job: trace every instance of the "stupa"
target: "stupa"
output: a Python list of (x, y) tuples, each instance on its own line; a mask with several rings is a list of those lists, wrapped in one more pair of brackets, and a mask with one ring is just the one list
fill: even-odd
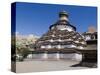
[(86, 43), (83, 36), (79, 33), (76, 31), (76, 27), (70, 24), (68, 17), (69, 17), (68, 13), (65, 11), (63, 11), (59, 13), (59, 20), (57, 22), (50, 26), (48, 31), (44, 34), (43, 35), (42, 37), (35, 42), (36, 48), (35, 46), (35, 51), (39, 53), (44, 53), (43, 57), (46, 58), (48, 58), (47, 56), (49, 55), (47, 54), (53, 53), (51, 54), (56, 53), (56, 58), (61, 58), (61, 56), (59, 56), (60, 53), (63, 54), (76, 53), (77, 51), (77, 49), (84, 49), (84, 48), (86, 45)]

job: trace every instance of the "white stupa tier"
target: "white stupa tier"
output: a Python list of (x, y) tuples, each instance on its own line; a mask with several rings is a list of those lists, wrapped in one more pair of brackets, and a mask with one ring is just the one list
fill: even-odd
[(57, 22), (50, 26), (49, 30), (44, 34), (43, 35), (40, 39), (36, 41), (36, 50), (50, 50), (48, 51), (53, 50), (71, 50), (69, 51), (76, 49), (74, 48), (79, 49), (84, 49), (84, 48), (86, 45), (86, 43), (82, 35), (81, 35), (76, 31), (76, 27), (75, 27), (69, 23), (68, 16), (68, 14), (64, 11), (63, 11), (59, 13), (59, 20)]

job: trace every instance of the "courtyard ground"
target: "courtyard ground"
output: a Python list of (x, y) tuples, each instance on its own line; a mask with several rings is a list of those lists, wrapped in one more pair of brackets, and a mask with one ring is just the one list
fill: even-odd
[(32, 59), (34, 60), (26, 60), (22, 62), (16, 62), (16, 72), (19, 73), (32, 72), (39, 72), (50, 71), (54, 71), (67, 70), (81, 69), (87, 69), (87, 67), (71, 67), (72, 65), (80, 63), (78, 62), (80, 61), (70, 60), (38, 60)]

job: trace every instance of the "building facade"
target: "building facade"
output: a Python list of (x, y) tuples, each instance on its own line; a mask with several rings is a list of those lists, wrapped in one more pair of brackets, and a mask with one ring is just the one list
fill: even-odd
[(44, 34), (43, 35), (42, 37), (35, 42), (35, 52), (40, 54), (40, 58), (47, 59), (53, 58), (60, 59), (68, 58), (69, 59), (77, 59), (77, 57), (79, 58), (83, 57), (81, 56), (79, 51), (77, 51), (77, 49), (79, 50), (83, 50), (86, 46), (86, 42), (83, 36), (77, 32), (76, 27), (70, 24), (68, 17), (69, 17), (68, 13), (64, 11), (63, 11), (59, 13), (59, 20), (57, 22), (50, 26), (48, 31)]

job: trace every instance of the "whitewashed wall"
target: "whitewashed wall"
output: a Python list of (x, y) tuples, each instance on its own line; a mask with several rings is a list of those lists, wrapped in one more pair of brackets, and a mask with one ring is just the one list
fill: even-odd
[(57, 53), (51, 54), (47, 54), (43, 53), (41, 54), (30, 54), (26, 57), (29, 59), (57, 59), (58, 57), (58, 55), (59, 55), (59, 59), (74, 60), (79, 61), (83, 60), (82, 59), (82, 55), (80, 54), (75, 53), (69, 54), (59, 54), (57, 55)]

